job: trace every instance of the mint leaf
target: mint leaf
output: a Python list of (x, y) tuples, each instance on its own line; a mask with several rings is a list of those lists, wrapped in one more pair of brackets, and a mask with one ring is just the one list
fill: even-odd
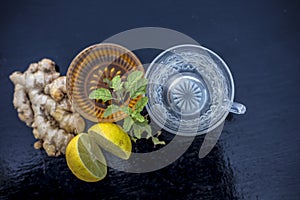
[(141, 127), (142, 126), (137, 125), (139, 124), (134, 123), (133, 126), (133, 131), (134, 135), (137, 139), (141, 139), (141, 134), (142, 136), (143, 131)]
[(146, 139), (149, 139), (152, 135), (152, 130), (150, 125), (148, 124), (144, 126), (144, 130), (147, 134)]
[(143, 72), (141, 71), (135, 71), (131, 73), (130, 73), (127, 78), (127, 82), (125, 82), (125, 89), (130, 93), (130, 97), (132, 98), (136, 98), (138, 96), (142, 94), (145, 94), (146, 92), (147, 79), (143, 78)]
[(120, 110), (127, 115), (131, 115), (132, 113), (132, 109), (128, 107), (121, 107)]
[(111, 87), (111, 83), (112, 84), (110, 79), (106, 78), (104, 78), (103, 81), (105, 83), (110, 87)]
[(143, 72), (139, 71), (135, 71), (131, 73), (130, 73), (127, 78), (127, 82), (125, 82), (125, 88), (128, 92), (129, 91), (135, 87), (135, 89), (138, 81), (139, 83), (139, 81), (142, 77), (143, 76)]
[(137, 113), (132, 116), (132, 117), (139, 122), (144, 122), (145, 120), (144, 116), (143, 116), (139, 113)]
[(157, 137), (152, 137), (152, 141), (154, 144), (155, 145), (165, 145), (165, 142), (164, 141), (160, 141)]
[(144, 122), (146, 121), (145, 117), (140, 114), (140, 113), (143, 109), (147, 103), (148, 102), (148, 98), (146, 97), (142, 97), (136, 104), (134, 110), (131, 115), (136, 121), (140, 122)]
[(161, 131), (157, 131), (157, 138), (160, 134), (161, 135), (162, 132)]
[(146, 123), (137, 123), (139, 122), (133, 124), (133, 132), (135, 137), (139, 139), (141, 138), (143, 132), (146, 132), (147, 133), (147, 137), (145, 138), (149, 138), (153, 135), (150, 134), (152, 134), (152, 130), (150, 125)]
[(136, 98), (138, 96), (142, 94), (145, 94), (146, 93), (146, 89), (147, 83), (148, 82), (147, 79), (143, 78), (139, 80), (130, 85), (130, 88), (128, 89), (130, 93), (130, 97), (132, 98)]
[(132, 83), (138, 81), (141, 77), (142, 79), (143, 73), (142, 71), (135, 71), (133, 72), (132, 72), (128, 75), (127, 82), (131, 82)]
[(118, 75), (114, 77), (111, 82), (112, 84), (111, 83), (111, 88), (113, 88), (115, 92), (116, 91), (121, 90), (123, 85), (123, 83), (122, 83), (120, 75)]
[(120, 102), (122, 102), (123, 103), (125, 95), (124, 93), (124, 89), (123, 88), (117, 91), (114, 90), (113, 94), (112, 94), (114, 98)]
[(128, 117), (124, 119), (123, 126), (124, 131), (127, 132), (129, 131), (134, 123), (134, 122), (131, 117)]
[(132, 140), (136, 143), (137, 140), (138, 139), (133, 136), (131, 136), (131, 140)]
[(105, 102), (112, 99), (112, 96), (109, 90), (105, 88), (101, 88), (94, 90), (89, 94), (89, 98), (91, 99), (102, 100), (104, 102)]
[(140, 98), (136, 104), (134, 109), (136, 109), (134, 111), (139, 113), (140, 112), (141, 112), (146, 105), (148, 101), (148, 98), (146, 97), (142, 97), (141, 100)]
[(116, 112), (120, 111), (120, 107), (116, 105), (113, 104), (108, 106), (103, 114), (103, 117), (107, 117), (111, 115), (112, 114), (116, 113)]

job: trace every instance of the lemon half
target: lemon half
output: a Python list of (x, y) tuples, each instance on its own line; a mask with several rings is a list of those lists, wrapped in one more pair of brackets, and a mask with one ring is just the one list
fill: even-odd
[(117, 124), (111, 123), (100, 123), (93, 125), (88, 131), (89, 135), (94, 139), (96, 143), (107, 151), (123, 159), (129, 159), (129, 158), (131, 154), (132, 146), (131, 141), (129, 135), (120, 128)]
[(66, 149), (66, 158), (67, 164), (70, 169), (75, 176), (80, 179), (87, 182), (94, 182), (102, 180), (107, 174), (107, 170), (106, 161), (100, 149), (96, 144), (90, 137), (87, 133), (81, 133), (74, 137), (69, 143)]

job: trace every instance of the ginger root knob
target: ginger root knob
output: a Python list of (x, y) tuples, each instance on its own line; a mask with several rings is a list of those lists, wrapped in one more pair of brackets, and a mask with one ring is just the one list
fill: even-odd
[(67, 96), (66, 87), (66, 77), (59, 74), (55, 69), (55, 63), (49, 59), (43, 59), (37, 63), (32, 63), (24, 73), (19, 72), (15, 72), (10, 75), (10, 80), (14, 83), (15, 87), (13, 103), (18, 113), (20, 120), (25, 122), (27, 126), (34, 128), (33, 133), (34, 137), (39, 140), (34, 144), (34, 148), (38, 149), (43, 147), (49, 156), (57, 156), (65, 153), (66, 147), (69, 142), (74, 136), (74, 135), (83, 131), (85, 127), (85, 121), (78, 113), (74, 112)]

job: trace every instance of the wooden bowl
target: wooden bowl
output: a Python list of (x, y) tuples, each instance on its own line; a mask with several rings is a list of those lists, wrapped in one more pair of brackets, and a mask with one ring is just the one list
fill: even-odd
[[(115, 122), (125, 118), (126, 114), (120, 111), (105, 118), (103, 114), (108, 105), (112, 103), (111, 101), (103, 102), (102, 101), (89, 99), (90, 92), (98, 88), (108, 88), (107, 84), (103, 82), (104, 77), (110, 79), (117, 75), (121, 75), (122, 80), (126, 80), (128, 74), (132, 71), (138, 70), (144, 72), (144, 69), (139, 59), (129, 50), (119, 45), (107, 43), (101, 43), (89, 47), (80, 52), (73, 60), (68, 68), (67, 77), (67, 88), (68, 96), (74, 109), (85, 118), (94, 122)], [(118, 106), (128, 106), (128, 104), (132, 109), (140, 97), (134, 99), (130, 99), (129, 96)]]

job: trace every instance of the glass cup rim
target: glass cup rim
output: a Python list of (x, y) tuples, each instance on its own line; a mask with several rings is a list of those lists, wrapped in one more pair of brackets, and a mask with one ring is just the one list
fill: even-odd
[[(229, 108), (231, 108), (230, 107), (234, 100), (235, 90), (234, 82), (232, 74), (227, 64), (226, 63), (218, 54), (211, 50), (207, 48), (200, 45), (190, 44), (183, 44), (179, 45), (173, 46), (165, 50), (156, 56), (150, 64), (146, 71), (145, 76), (148, 80), (151, 69), (151, 68), (157, 64), (157, 60), (161, 58), (165, 54), (176, 49), (187, 47), (197, 48), (203, 50), (216, 57), (219, 62), (220, 60), (221, 64), (216, 66), (220, 67), (222, 65), (227, 76), (228, 76), (231, 87), (231, 92), (229, 100), (230, 102)], [(179, 132), (175, 132), (171, 129), (167, 127), (159, 121), (154, 117), (151, 118), (155, 123), (167, 131), (171, 133), (183, 136), (187, 136), (200, 135), (207, 133), (215, 129), (224, 122), (230, 111), (228, 109), (218, 121), (214, 124), (206, 129), (199, 132), (197, 131), (193, 134), (186, 134)], [(148, 105), (147, 103), (146, 108), (151, 116), (152, 112), (149, 107), (149, 103)]]

